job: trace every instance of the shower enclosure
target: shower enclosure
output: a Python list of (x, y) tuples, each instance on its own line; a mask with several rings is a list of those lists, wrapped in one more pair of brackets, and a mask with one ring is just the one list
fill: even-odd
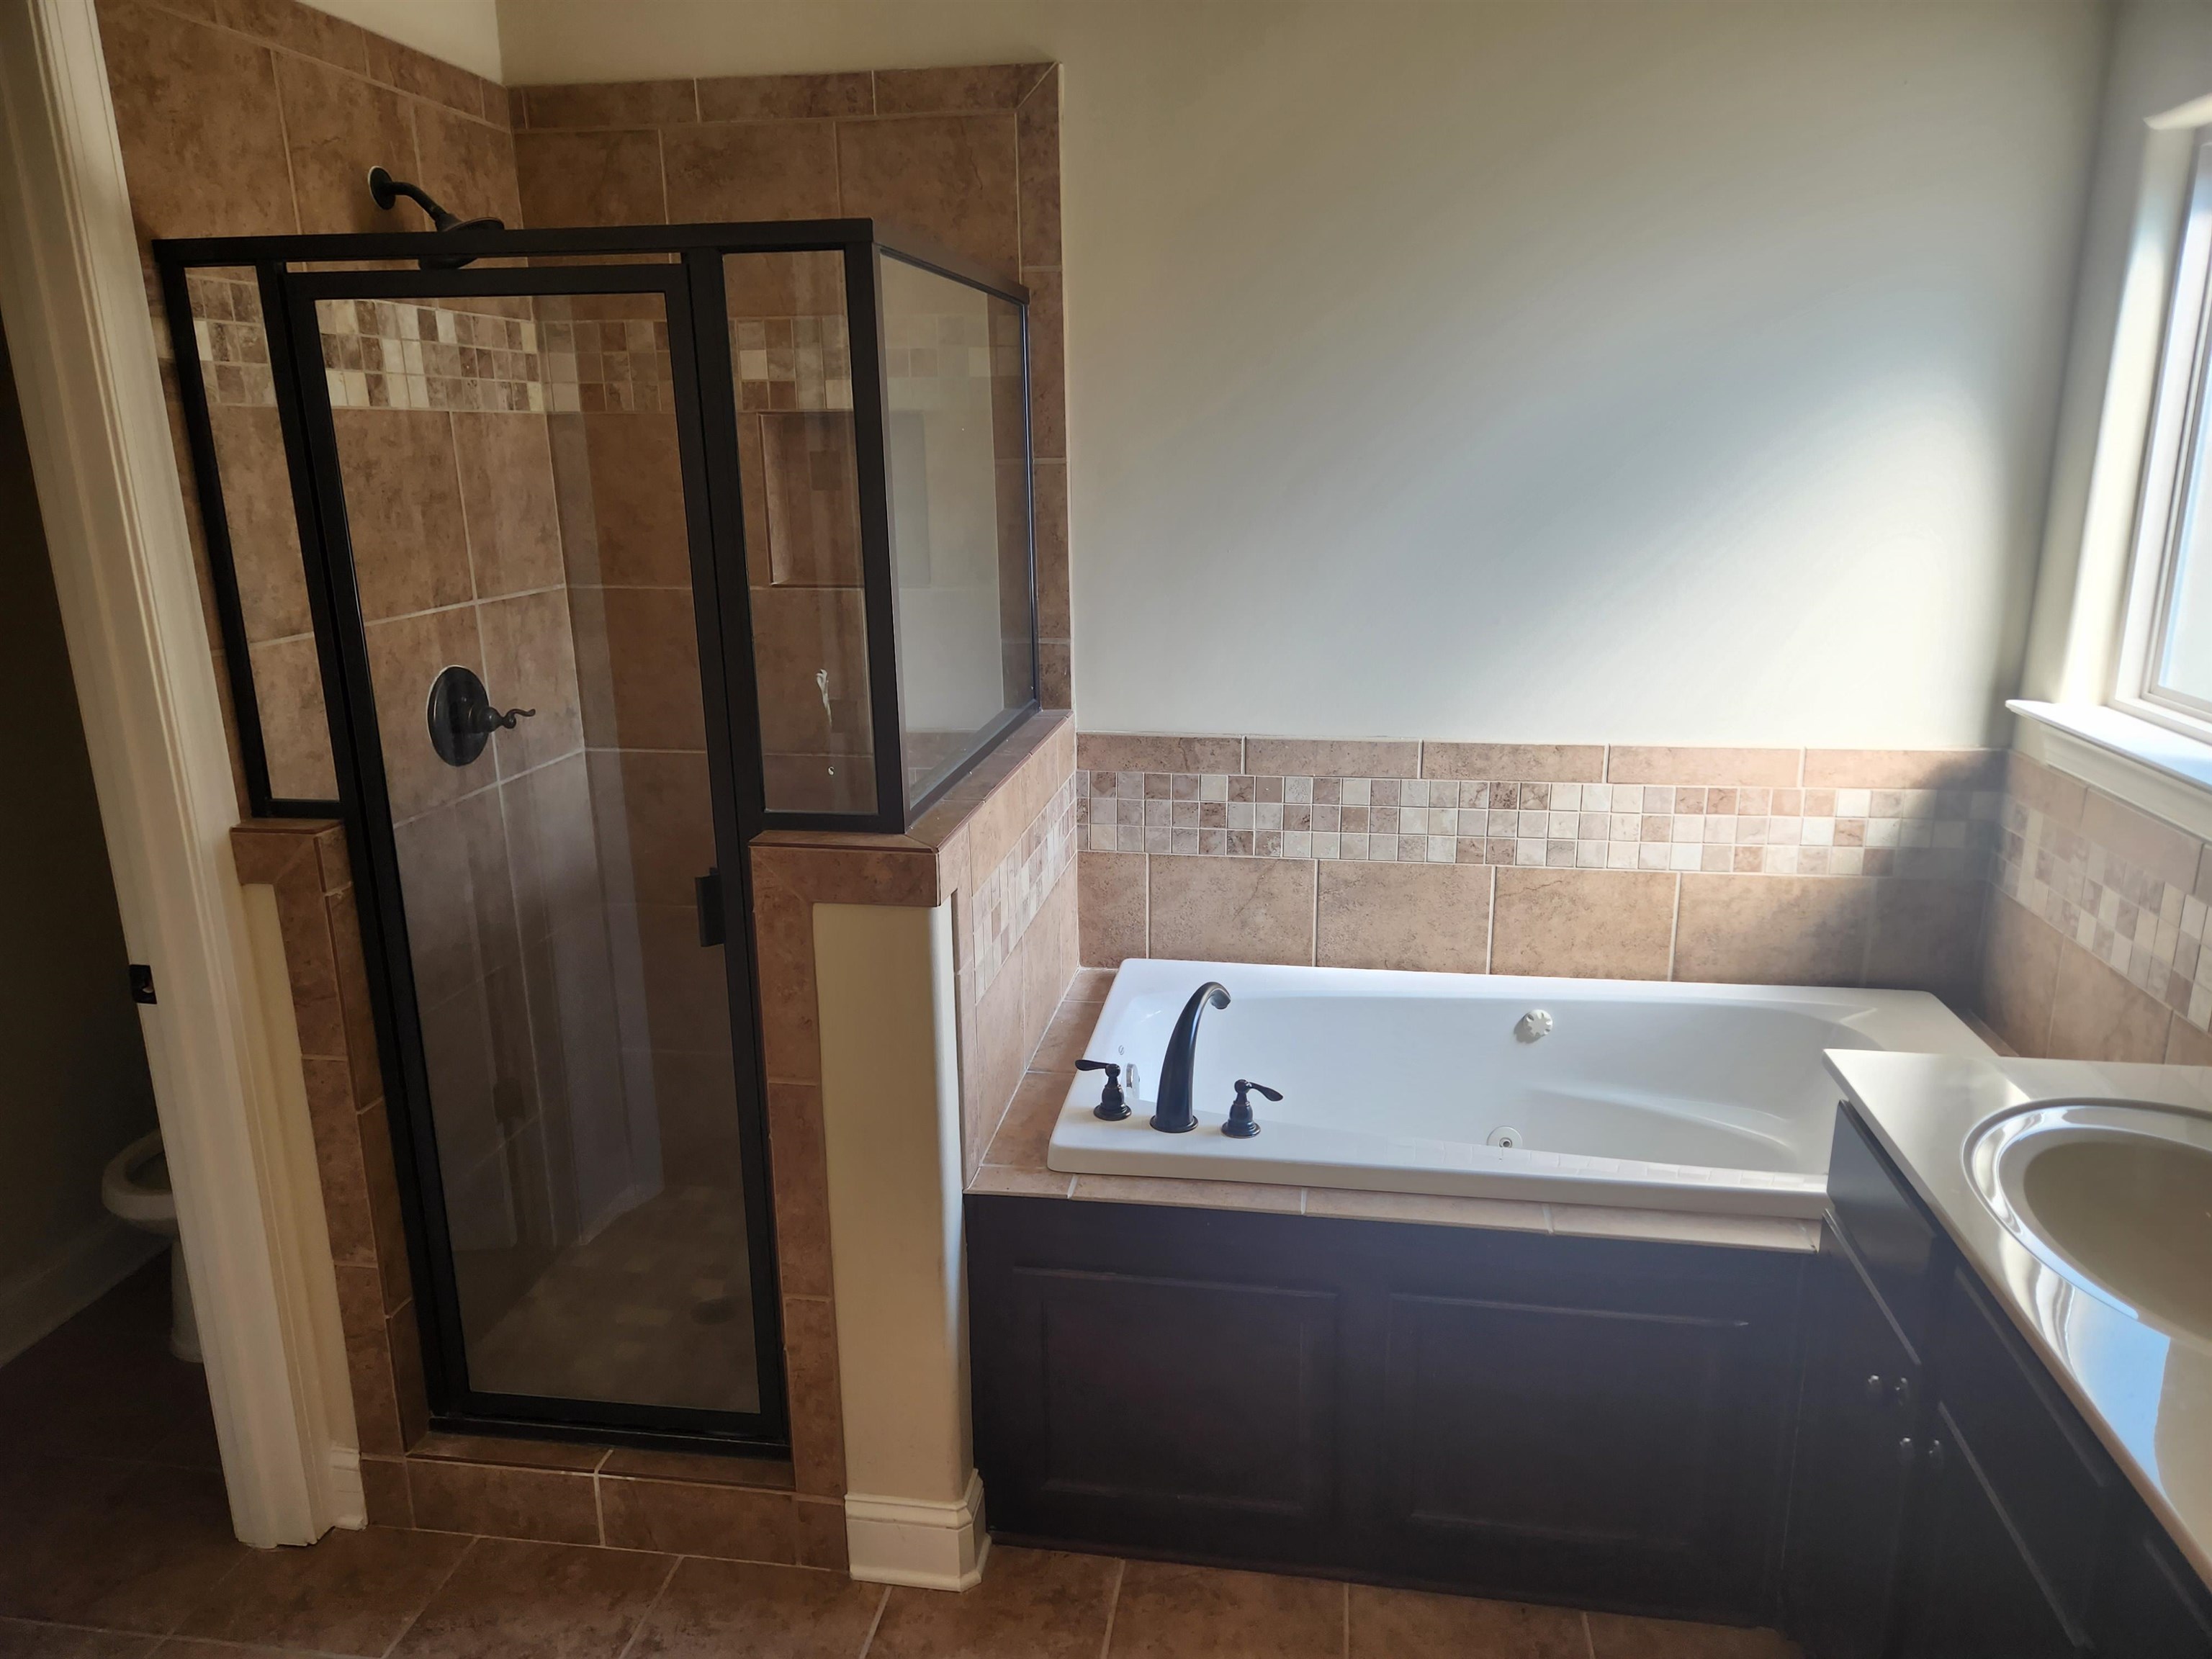
[(734, 225), (198, 240), (155, 243), (246, 794), (256, 814), (340, 816), (349, 830), (434, 1414), (446, 1426), (775, 1444), (787, 1438), (744, 845), (773, 828), (900, 830), (1037, 704), (1024, 291), (870, 220)]

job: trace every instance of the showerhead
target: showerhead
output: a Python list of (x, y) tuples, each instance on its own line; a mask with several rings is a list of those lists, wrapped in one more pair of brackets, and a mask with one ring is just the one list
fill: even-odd
[[(390, 211), (402, 196), (414, 202), (429, 216), (434, 229), (440, 233), (459, 230), (505, 228), (501, 220), (489, 216), (461, 220), (414, 183), (396, 179), (381, 165), (369, 170), (368, 182), (372, 198), (379, 209)], [(472, 256), (432, 256), (417, 261), (422, 269), (458, 269), (471, 262)]]

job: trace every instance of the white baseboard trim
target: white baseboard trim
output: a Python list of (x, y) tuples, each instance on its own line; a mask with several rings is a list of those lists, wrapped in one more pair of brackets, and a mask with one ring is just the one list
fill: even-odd
[(360, 1455), (356, 1449), (335, 1444), (329, 1449), (330, 1490), (332, 1526), (348, 1529), (361, 1529), (368, 1525), (365, 1497), (360, 1469)]
[(983, 1495), (980, 1475), (972, 1471), (966, 1492), (957, 1503), (849, 1494), (845, 1498), (850, 1577), (863, 1581), (945, 1590), (965, 1590), (980, 1583), (990, 1541), (983, 1523)]
[(167, 1240), (105, 1214), (51, 1255), (0, 1285), (0, 1365), (7, 1363), (96, 1300), (167, 1246)]

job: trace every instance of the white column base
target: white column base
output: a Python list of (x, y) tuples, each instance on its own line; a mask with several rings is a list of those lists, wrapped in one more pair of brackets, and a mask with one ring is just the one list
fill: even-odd
[(963, 1499), (952, 1503), (849, 1494), (845, 1498), (850, 1576), (857, 1580), (947, 1590), (964, 1590), (980, 1583), (990, 1540), (983, 1524), (983, 1498), (980, 1475), (972, 1473)]

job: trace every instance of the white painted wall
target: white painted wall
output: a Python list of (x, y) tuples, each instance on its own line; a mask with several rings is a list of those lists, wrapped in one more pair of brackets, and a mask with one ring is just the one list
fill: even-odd
[(502, 80), (499, 23), (495, 0), (306, 0), (307, 3), (381, 35), (495, 80)]
[(2091, 3), (1208, 3), (1149, 0), (500, 0), (501, 48), (511, 82), (1060, 59), (1067, 64), (1064, 145), (1076, 701), (1084, 727), (1576, 740), (1898, 745), (1972, 744), (1996, 735), (2014, 683), (2041, 525), (2058, 378), (2106, 44), (2106, 13)]

